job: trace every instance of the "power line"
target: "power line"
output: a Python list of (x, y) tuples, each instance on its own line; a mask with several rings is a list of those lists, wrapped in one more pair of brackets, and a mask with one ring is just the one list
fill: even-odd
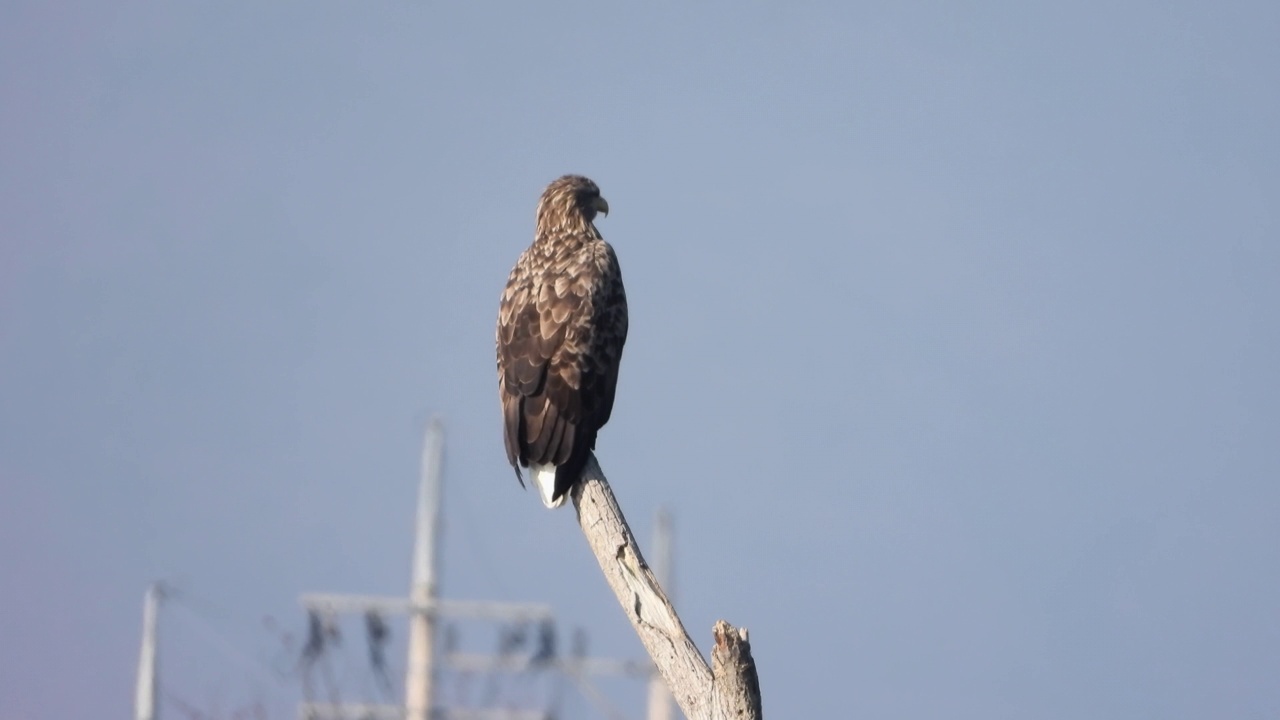
[[(386, 720), (551, 720), (550, 711), (494, 706), (497, 696), (478, 709), (440, 703), (435, 685), (436, 675), (442, 669), (459, 673), (460, 679), (480, 674), (496, 681), (497, 674), (532, 677), (544, 672), (569, 677), (589, 701), (610, 720), (619, 720), (624, 717), (591, 682), (591, 676), (618, 676), (649, 680), (657, 676), (651, 662), (585, 657), (585, 643), (575, 636), (575, 645), (583, 648), (567, 657), (556, 652), (554, 611), (546, 604), (444, 599), (438, 596), (437, 571), (441, 540), (440, 503), (443, 474), (443, 426), (435, 419), (428, 426), (424, 440), (411, 587), (407, 597), (321, 594), (303, 594), (299, 602), (312, 618), (333, 618), (342, 614), (375, 615), (381, 619), (406, 614), (410, 622), (408, 660), (406, 664), (405, 706), (365, 703), (317, 703), (311, 696), (298, 708), (301, 720), (335, 720), (339, 718)], [(450, 651), (439, 655), (436, 636), (443, 618), (502, 622), (506, 626), (497, 655), (457, 653), (447, 627), (445, 642)], [(650, 719), (667, 720), (669, 714), (655, 714), (653, 703), (662, 701), (650, 688)], [(659, 524), (660, 543), (666, 542), (665, 515)], [(536, 638), (530, 639), (529, 629), (536, 629)], [(659, 549), (659, 558), (669, 550)]]
[(234, 662), (247, 672), (261, 680), (267, 681), (274, 685), (284, 685), (284, 680), (275, 669), (260, 658), (254, 658), (227, 640), (223, 633), (213, 626), (212, 622), (193, 607), (185, 598), (186, 593), (172, 592), (166, 596), (167, 606), (175, 608), (183, 614), (188, 622), (202, 635), (205, 641), (215, 648), (226, 658)]

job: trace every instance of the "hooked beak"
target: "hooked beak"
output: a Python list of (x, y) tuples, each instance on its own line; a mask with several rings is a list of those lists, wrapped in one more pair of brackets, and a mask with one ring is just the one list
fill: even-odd
[(595, 209), (600, 213), (607, 216), (609, 211), (609, 206), (605, 198), (598, 196), (595, 198), (594, 205)]

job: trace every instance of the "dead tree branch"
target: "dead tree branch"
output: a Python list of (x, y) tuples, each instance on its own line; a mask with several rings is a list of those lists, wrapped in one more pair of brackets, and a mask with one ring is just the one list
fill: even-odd
[(676, 612), (645, 561), (597, 461), (590, 456), (582, 480), (573, 490), (572, 499), (581, 528), (608, 582), (679, 706), (689, 720), (759, 720), (761, 716), (759, 684), (746, 633), (721, 620), (717, 622), (714, 632), (713, 668), (709, 666), (685, 630)]
[(714, 644), (712, 654), (713, 688), (713, 718), (720, 720), (760, 720), (762, 716), (760, 691), (755, 663), (751, 654), (747, 630), (736, 628), (721, 619), (716, 622), (713, 631)]

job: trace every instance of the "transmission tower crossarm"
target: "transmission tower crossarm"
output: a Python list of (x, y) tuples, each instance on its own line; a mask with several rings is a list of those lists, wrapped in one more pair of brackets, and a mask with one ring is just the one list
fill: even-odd
[(632, 660), (587, 657), (579, 658), (567, 658), (541, 662), (525, 655), (513, 656), (461, 653), (449, 653), (442, 656), (441, 663), (453, 670), (469, 672), (487, 672), (502, 671), (519, 673), (543, 668), (570, 671), (585, 675), (604, 676), (620, 676), (646, 678), (656, 671), (652, 663)]
[(406, 597), (310, 593), (301, 596), (298, 601), (304, 609), (324, 614), (364, 613), (370, 611), (388, 615), (400, 615), (423, 611), (433, 612), (440, 616), (459, 618), (511, 622), (538, 622), (554, 619), (554, 614), (550, 605), (535, 603), (517, 603), (490, 601), (451, 600), (438, 598), (425, 603), (417, 603)]
[[(370, 704), (356, 704), (304, 703), (299, 706), (298, 716), (299, 720), (349, 720), (354, 717), (363, 720), (404, 720), (406, 710), (400, 705)], [(437, 708), (433, 713), (433, 720), (552, 720), (552, 715), (546, 711), (493, 708)]]

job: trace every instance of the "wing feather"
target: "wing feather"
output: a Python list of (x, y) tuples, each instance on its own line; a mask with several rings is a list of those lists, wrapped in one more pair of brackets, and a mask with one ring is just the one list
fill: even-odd
[(516, 475), (523, 487), (523, 481), (518, 468), (518, 463), (520, 452), (518, 439), (522, 422), (520, 400), (517, 396), (503, 394), (502, 400), (504, 419), (504, 443), (509, 463), (516, 469)]
[(570, 461), (577, 449), (575, 445), (575, 441), (579, 425), (566, 421), (561, 422), (561, 435), (557, 444), (555, 453), (552, 462), (558, 466), (563, 466)]
[(626, 300), (617, 261), (611, 247), (597, 236), (565, 241), (579, 248), (580, 255), (567, 258), (554, 256), (542, 239), (526, 250), (512, 272), (500, 307), (497, 334), (498, 375), (504, 414), (504, 436), (509, 461), (518, 469), (520, 465), (553, 463), (558, 467), (555, 493), (558, 497), (574, 483), (601, 427), (609, 420), (615, 398), (619, 364), (628, 329)]
[(555, 464), (559, 458), (560, 452), (560, 446), (566, 427), (569, 424), (564, 417), (557, 416), (556, 420), (552, 428), (542, 453), (543, 462), (549, 462)]

